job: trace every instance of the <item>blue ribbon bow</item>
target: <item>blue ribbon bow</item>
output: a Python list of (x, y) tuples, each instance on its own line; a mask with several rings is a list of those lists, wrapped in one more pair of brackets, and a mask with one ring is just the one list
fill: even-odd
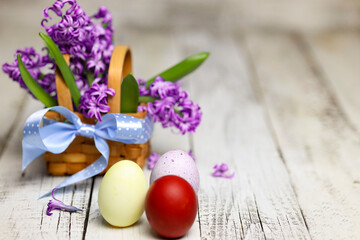
[[(22, 147), (23, 149), (23, 156), (22, 171), (35, 159), (46, 152), (51, 152), (55, 154), (61, 153), (66, 150), (77, 135), (94, 139), (95, 145), (98, 150), (101, 154), (100, 158), (83, 170), (73, 175), (57, 186), (55, 188), (61, 188), (89, 178), (96, 175), (104, 170), (108, 166), (109, 152), (109, 147), (106, 140), (118, 141), (128, 144), (139, 144), (147, 142), (151, 136), (153, 128), (153, 123), (151, 118), (140, 119), (124, 114), (116, 114), (112, 113), (104, 115), (101, 122), (99, 122), (95, 125), (91, 125), (82, 123), (79, 117), (72, 112), (65, 108), (60, 106), (56, 106), (40, 110), (32, 114), (26, 121), (23, 133)], [(50, 110), (59, 113), (65, 117), (71, 124), (63, 122), (57, 122), (43, 117)], [(40, 198), (44, 197), (50, 193), (49, 191)]]

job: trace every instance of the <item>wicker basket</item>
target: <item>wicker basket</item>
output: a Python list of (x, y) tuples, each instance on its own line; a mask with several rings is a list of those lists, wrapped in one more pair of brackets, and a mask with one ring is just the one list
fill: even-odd
[[(52, 175), (71, 175), (85, 168), (98, 159), (100, 155), (94, 144), (93, 139), (77, 136), (67, 149), (63, 153), (55, 154), (48, 152), (44, 154), (44, 158), (47, 163), (48, 172)], [(113, 52), (110, 63), (108, 74), (108, 86), (116, 90), (115, 96), (110, 97), (108, 101), (111, 113), (120, 113), (120, 107), (121, 81), (126, 75), (132, 72), (132, 67), (131, 52), (129, 46), (116, 46)], [(126, 144), (119, 142), (111, 141), (107, 141), (110, 149), (110, 154), (108, 166), (101, 174), (105, 173), (112, 165), (119, 161), (127, 159), (136, 162), (142, 169), (145, 164), (145, 161), (150, 153), (150, 145), (149, 141), (143, 144)], [(73, 106), (70, 92), (58, 70), (56, 72), (56, 86), (59, 106), (64, 106), (73, 112)], [(53, 112), (47, 112), (46, 118), (62, 121), (63, 117), (57, 113)], [(85, 123), (94, 124), (96, 119), (87, 119), (81, 114), (74, 112)], [(142, 119), (146, 117), (147, 112), (138, 112), (130, 115)], [(65, 59), (69, 64), (69, 54), (64, 54)]]

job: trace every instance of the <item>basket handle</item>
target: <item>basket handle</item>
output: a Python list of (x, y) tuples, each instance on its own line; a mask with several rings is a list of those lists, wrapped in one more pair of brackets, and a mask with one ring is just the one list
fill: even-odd
[(120, 45), (114, 48), (110, 62), (108, 74), (108, 87), (114, 89), (116, 93), (114, 96), (109, 96), (108, 101), (110, 108), (109, 113), (121, 113), (121, 85), (122, 81), (128, 74), (132, 72), (132, 58), (130, 46)]
[[(121, 99), (121, 85), (123, 78), (132, 72), (132, 61), (131, 50), (129, 46), (119, 45), (114, 48), (110, 62), (108, 73), (108, 87), (115, 90), (115, 95), (108, 98), (108, 104), (110, 107), (110, 113), (120, 113)], [(59, 106), (63, 106), (72, 111), (74, 111), (70, 92), (58, 68), (57, 67), (55, 77), (57, 94)], [(65, 61), (69, 64), (70, 57), (69, 54), (63, 54)]]

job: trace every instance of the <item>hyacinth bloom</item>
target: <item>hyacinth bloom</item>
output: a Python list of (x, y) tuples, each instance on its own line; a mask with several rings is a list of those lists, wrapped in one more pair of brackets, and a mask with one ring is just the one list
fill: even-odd
[[(109, 109), (106, 98), (109, 95), (114, 95), (113, 91), (107, 88), (107, 72), (114, 47), (112, 41), (113, 33), (112, 18), (108, 9), (104, 7), (100, 7), (97, 13), (92, 16), (87, 15), (85, 12), (75, 0), (58, 0), (51, 6), (43, 10), (44, 19), (42, 20), (41, 25), (54, 42), (57, 44), (61, 52), (70, 54), (70, 68), (74, 75), (76, 84), (83, 96), (78, 110), (82, 112), (86, 117), (95, 117), (101, 121), (101, 113), (107, 113)], [(33, 48), (24, 48), (16, 51), (15, 56), (19, 54), (30, 74), (46, 92), (55, 98), (56, 92), (55, 73), (42, 74), (49, 71), (44, 68), (49, 68), (54, 71), (55, 69), (54, 62), (47, 54), (43, 55), (38, 54)], [(21, 77), (16, 58), (13, 63), (5, 63), (2, 68), (5, 73), (30, 93)], [(99, 88), (99, 95), (94, 94), (94, 89), (89, 81), (89, 75), (97, 79), (95, 87)], [(51, 12), (58, 16), (58, 21), (53, 24), (48, 26), (50, 20), (57, 21), (51, 17)]]
[(193, 101), (189, 98), (189, 94), (180, 87), (177, 83), (166, 81), (161, 77), (157, 77), (150, 85), (148, 90), (146, 87), (146, 83), (142, 79), (138, 79), (138, 82), (141, 96), (150, 96), (155, 98), (154, 102), (149, 102), (147, 107), (139, 106), (138, 111), (147, 110), (149, 115), (153, 117), (154, 122), (160, 122), (164, 128), (171, 127), (177, 128), (181, 134), (190, 133), (194, 133), (198, 125), (200, 124), (202, 116), (201, 110), (199, 105), (193, 103)]
[(16, 58), (16, 54), (20, 54), (22, 60), (31, 75), (46, 92), (53, 96), (55, 95), (56, 86), (55, 85), (55, 74), (48, 74), (44, 75), (40, 70), (46, 67), (49, 69), (54, 69), (54, 64), (47, 54), (45, 55), (41, 55), (34, 50), (36, 49), (30, 48), (25, 48), (24, 50), (20, 49), (15, 52), (15, 59), (13, 63), (7, 63), (3, 64), (2, 68), (4, 73), (8, 74), (13, 81), (18, 82), (21, 87), (25, 89), (30, 93), (21, 76), (20, 71), (18, 67), (18, 62)]
[(64, 204), (64, 203), (59, 200), (55, 198), (54, 193), (57, 189), (58, 188), (54, 188), (52, 191), (52, 197), (54, 201), (50, 200), (49, 199), (48, 207), (46, 213), (49, 216), (51, 216), (53, 210), (57, 210), (71, 212), (75, 212), (82, 211), (82, 209), (77, 208), (73, 206)]
[[(80, 90), (82, 96), (80, 100), (79, 111), (89, 118), (95, 117), (101, 122), (101, 113), (107, 113), (110, 109), (107, 103), (107, 95), (112, 96), (115, 94), (114, 90), (107, 88), (107, 71), (110, 61), (112, 52), (114, 48), (112, 41), (113, 31), (111, 14), (106, 7), (100, 7), (97, 13), (90, 18), (75, 0), (57, 0), (51, 7), (44, 9), (43, 13), (44, 17), (41, 24), (48, 34), (59, 47), (62, 53), (71, 53), (70, 67), (75, 73), (75, 78), (77, 86)], [(60, 19), (60, 21), (50, 26), (45, 25), (51, 18), (49, 14), (50, 11), (54, 12)], [(89, 87), (88, 76), (89, 73), (95, 77), (96, 81)], [(62, 11), (69, 6), (65, 12)], [(95, 20), (101, 22), (96, 24)]]
[(229, 178), (233, 178), (235, 176), (235, 172), (231, 173), (233, 174), (228, 174), (229, 168), (227, 164), (225, 163), (221, 163), (223, 164), (217, 164), (212, 168), (214, 168), (214, 172), (212, 174), (213, 177), (218, 177)]
[(94, 83), (91, 87), (84, 92), (81, 98), (81, 102), (79, 106), (79, 110), (83, 113), (85, 117), (90, 118), (96, 117), (100, 122), (101, 120), (101, 113), (107, 113), (110, 109), (110, 108), (107, 104), (107, 97), (110, 96), (114, 96), (116, 91), (112, 90), (114, 89), (108, 88), (106, 84), (96, 83)]
[[(43, 10), (43, 18), (41, 22), (41, 26), (63, 54), (70, 54), (70, 61), (69, 66), (73, 74), (75, 83), (70, 90), (77, 87), (76, 92), (81, 94), (80, 102), (75, 110), (80, 112), (87, 118), (96, 118), (101, 122), (101, 115), (110, 111), (107, 98), (115, 94), (114, 90), (107, 87), (108, 70), (111, 57), (114, 47), (112, 40), (113, 34), (112, 16), (106, 7), (100, 7), (95, 15), (89, 16), (75, 0), (57, 0), (54, 4)], [(201, 121), (202, 115), (200, 107), (189, 98), (187, 92), (182, 90), (178, 84), (171, 81), (178, 80), (173, 78), (166, 81), (160, 77), (156, 77), (149, 87), (145, 80), (139, 79), (138, 83), (140, 96), (150, 96), (156, 100), (148, 102), (147, 106), (141, 105), (137, 108), (140, 112), (147, 110), (149, 115), (153, 117), (154, 122), (160, 122), (164, 128), (173, 127), (178, 129), (181, 134), (194, 133)], [(38, 84), (52, 97), (56, 98), (55, 67), (53, 60), (46, 54), (42, 56), (29, 47), (22, 50), (17, 50), (15, 54), (19, 54), (26, 68)], [(30, 93), (21, 76), (18, 65), (17, 59), (11, 64), (7, 63), (3, 64), (3, 71)], [(190, 67), (198, 66), (207, 57), (208, 53), (200, 54), (203, 60), (197, 56), (192, 59), (194, 65)], [(177, 65), (177, 73), (183, 71), (187, 73), (189, 66), (189, 58), (186, 65)], [(44, 74), (44, 67), (51, 68), (52, 73)], [(55, 15), (54, 19), (50, 17)]]
[(151, 169), (149, 170), (153, 169), (153, 168), (160, 157), (160, 154), (156, 153), (151, 153), (149, 157), (148, 158), (148, 169)]
[(137, 79), (138, 84), (139, 88), (139, 92), (140, 96), (146, 96), (150, 94), (150, 92), (147, 87), (147, 81), (143, 79)]

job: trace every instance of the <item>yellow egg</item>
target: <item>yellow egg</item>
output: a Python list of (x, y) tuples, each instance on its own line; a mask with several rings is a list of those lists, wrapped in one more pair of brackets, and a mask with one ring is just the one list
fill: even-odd
[(144, 206), (145, 198), (148, 188), (148, 182), (141, 168), (135, 163), (129, 160), (122, 160), (112, 166), (107, 172), (103, 178), (99, 188), (98, 199), (99, 208), (102, 215), (107, 222), (113, 226), (122, 227), (130, 226), (140, 218), (144, 211)]

